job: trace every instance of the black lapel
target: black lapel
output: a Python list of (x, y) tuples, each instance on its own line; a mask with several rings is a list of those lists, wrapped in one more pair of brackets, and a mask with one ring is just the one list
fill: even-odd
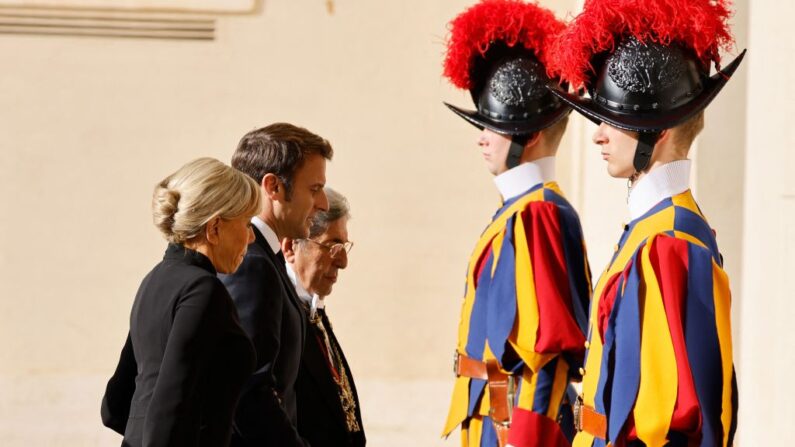
[(273, 253), (267, 241), (264, 236), (256, 226), (252, 224), (252, 228), (255, 236), (255, 240), (252, 244), (258, 245), (264, 250), (268, 253)]
[(269, 256), (275, 267), (280, 277), (285, 290), (286, 290), (291, 303), (296, 309), (301, 317), (300, 319), (301, 329), (301, 334), (306, 334), (306, 319), (294, 286), (291, 280), (287, 275), (286, 268), (283, 262), (283, 258), (279, 257), (272, 249), (266, 238), (261, 233), (254, 225), (255, 243), (260, 245)]

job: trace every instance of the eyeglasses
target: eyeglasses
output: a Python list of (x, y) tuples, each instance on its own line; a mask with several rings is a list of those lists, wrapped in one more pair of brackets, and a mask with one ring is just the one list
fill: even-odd
[(344, 243), (337, 243), (329, 245), (308, 238), (306, 239), (300, 239), (311, 242), (328, 250), (331, 257), (336, 258), (343, 254), (343, 250), (347, 255), (351, 251), (353, 246), (353, 242), (349, 241)]

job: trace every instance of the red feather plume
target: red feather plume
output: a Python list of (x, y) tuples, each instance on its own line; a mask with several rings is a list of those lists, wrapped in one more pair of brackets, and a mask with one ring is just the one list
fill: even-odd
[(456, 87), (467, 89), (472, 87), (470, 72), (476, 58), (484, 55), (492, 43), (501, 41), (512, 47), (519, 44), (532, 51), (541, 63), (547, 68), (548, 50), (555, 36), (565, 28), (564, 24), (556, 18), (552, 12), (536, 5), (516, 0), (483, 0), (462, 13), (450, 22), (450, 33), (447, 43), (447, 51), (444, 63), (444, 74)]
[(590, 61), (594, 55), (614, 48), (624, 36), (631, 35), (643, 42), (657, 42), (665, 45), (676, 43), (692, 49), (706, 67), (713, 61), (719, 68), (721, 49), (728, 51), (732, 49), (734, 41), (727, 22), (732, 15), (730, 0), (586, 0), (583, 11), (577, 16), (566, 30), (561, 33), (553, 44), (551, 51), (553, 55), (550, 68), (561, 75), (562, 79), (577, 89), (584, 87), (590, 74), (595, 71)]

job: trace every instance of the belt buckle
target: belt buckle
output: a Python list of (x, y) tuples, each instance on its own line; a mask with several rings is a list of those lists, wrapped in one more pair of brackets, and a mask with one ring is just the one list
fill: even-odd
[(457, 350), (454, 352), (453, 363), (453, 372), (455, 377), (459, 377), (460, 376), (459, 371), (459, 363), (460, 355)]
[(489, 408), (489, 417), (491, 417), (494, 425), (509, 429), (511, 425), (514, 406), (514, 402), (516, 395), (516, 381), (515, 376), (509, 374), (506, 378), (506, 398), (508, 419), (503, 421), (498, 421), (494, 416), (495, 408)]
[(584, 404), (583, 399), (581, 393), (577, 398), (573, 404), (572, 409), (575, 429), (579, 432), (583, 431), (582, 420), (582, 409)]
[(515, 376), (511, 374), (512, 375), (508, 375), (507, 382), (507, 403), (509, 419), (509, 425), (512, 418), (514, 406), (514, 400), (516, 396), (516, 391)]
[(514, 406), (510, 403), (508, 404), (509, 414), (509, 419), (500, 421), (496, 419), (494, 415), (495, 411), (495, 408), (489, 408), (489, 416), (492, 420), (492, 423), (496, 426), (503, 427), (509, 429), (511, 425), (512, 415), (512, 406)]

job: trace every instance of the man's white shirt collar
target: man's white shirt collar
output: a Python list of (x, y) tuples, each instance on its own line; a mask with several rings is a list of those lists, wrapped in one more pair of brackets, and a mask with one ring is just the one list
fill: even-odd
[(285, 263), (287, 273), (295, 288), (297, 294), (300, 300), (310, 306), (311, 317), (313, 317), (317, 309), (324, 308), (324, 300), (317, 295), (311, 295), (301, 283), (298, 278), (290, 263), (286, 262)]
[(274, 254), (278, 254), (281, 250), (281, 243), (276, 234), (260, 217), (256, 216), (251, 219), (252, 223), (260, 232), (263, 235)]
[(688, 190), (690, 173), (692, 163), (691, 160), (677, 160), (658, 167), (650, 171), (633, 186), (629, 194), (628, 203), (630, 218), (634, 220), (640, 217), (666, 198), (680, 194)]
[(551, 156), (538, 159), (531, 162), (523, 163), (495, 177), (494, 181), (498, 189), (504, 200), (508, 200), (517, 196), (527, 191), (537, 184), (548, 182), (554, 180), (555, 172), (555, 157)]

